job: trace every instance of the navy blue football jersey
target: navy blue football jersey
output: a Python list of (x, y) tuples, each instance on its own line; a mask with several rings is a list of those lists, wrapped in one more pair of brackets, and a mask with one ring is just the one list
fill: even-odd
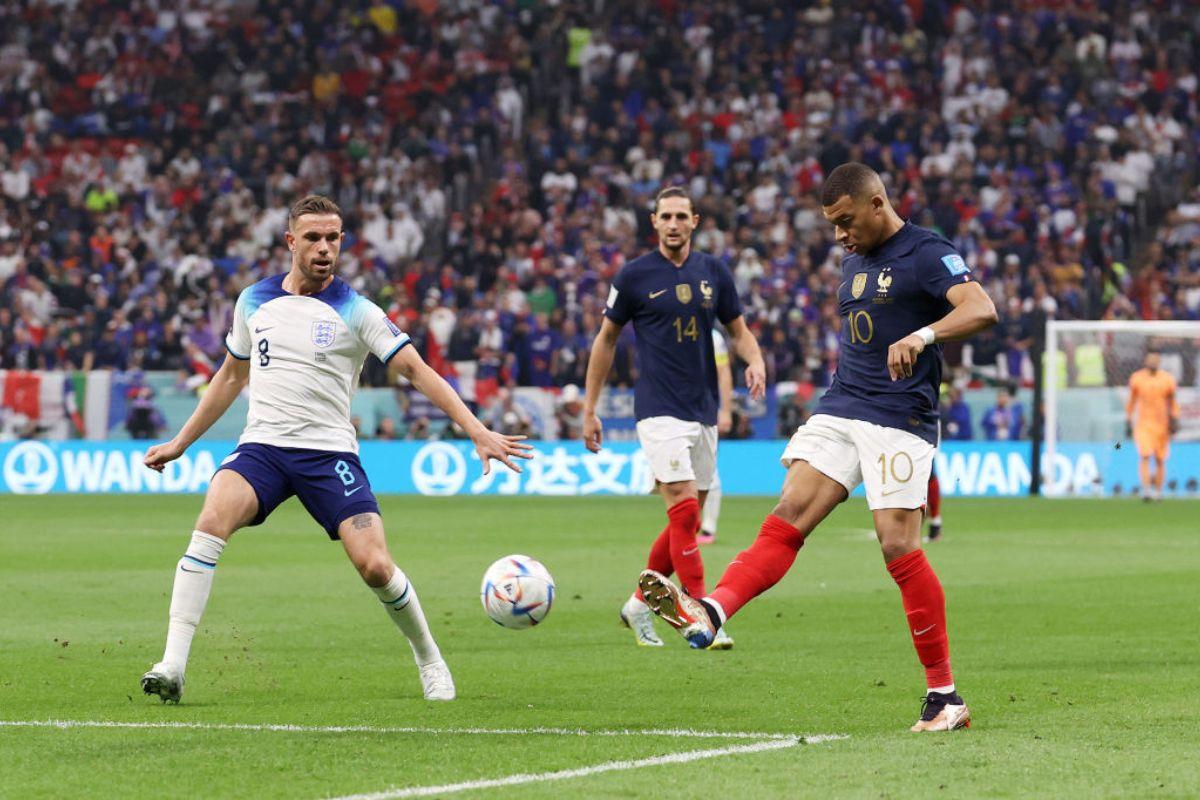
[(908, 223), (872, 253), (847, 255), (843, 262), (843, 281), (838, 290), (839, 307), (843, 322), (837, 371), (829, 390), (821, 397), (814, 412), (850, 418), (911, 432), (934, 444), (938, 442), (938, 399), (942, 373), (941, 344), (928, 347), (919, 355), (911, 376), (892, 381), (887, 370), (887, 353), (891, 344), (947, 315), (952, 307), (945, 295), (952, 286), (973, 280), (968, 266), (947, 239), (931, 231)]
[(716, 321), (726, 324), (742, 315), (732, 275), (724, 264), (711, 255), (692, 251), (681, 267), (677, 267), (657, 250), (630, 261), (613, 280), (605, 315), (620, 326), (633, 320), (640, 366), (635, 391), (635, 415), (638, 420), (661, 415), (715, 426), (719, 405), (712, 330)]

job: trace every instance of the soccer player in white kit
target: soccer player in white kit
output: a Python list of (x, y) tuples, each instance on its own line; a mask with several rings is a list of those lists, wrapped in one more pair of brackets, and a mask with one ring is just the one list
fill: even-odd
[(211, 481), (188, 548), (176, 567), (164, 656), (141, 679), (143, 691), (177, 703), (181, 697), (191, 642), (209, 597), (217, 561), (233, 533), (244, 526), (260, 524), (282, 502), (294, 494), (333, 540), (340, 539), (347, 555), (407, 639), (417, 662), (426, 700), (452, 700), (456, 694), (452, 676), (431, 635), (415, 591), (388, 551), (380, 510), (358, 458), (358, 445), (350, 418), (350, 401), (368, 351), (387, 363), (470, 434), (486, 474), (493, 458), (519, 472), (512, 458), (528, 458), (530, 447), (515, 437), (491, 432), (473, 415), (449, 385), (424, 362), (406, 335), (390, 321), (381, 309), (334, 275), (343, 236), (341, 209), (329, 198), (310, 194), (292, 207), (285, 239), (292, 256), (291, 270), (248, 286), (239, 296), (226, 346), (229, 353), (191, 417), (171, 441), (150, 447), (143, 463), (160, 472), (220, 418), (248, 383), (250, 407), (238, 448), (224, 460)]

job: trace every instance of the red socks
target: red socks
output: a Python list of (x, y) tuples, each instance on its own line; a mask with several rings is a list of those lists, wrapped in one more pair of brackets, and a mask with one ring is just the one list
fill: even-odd
[[(699, 528), (700, 510), (698, 499), (687, 498), (668, 509), (669, 523), (653, 543), (647, 561), (646, 568), (657, 571), (665, 576), (678, 575), (679, 582), (690, 595), (697, 598), (703, 597), (705, 593), (704, 570), (696, 535)], [(634, 593), (637, 598), (644, 601), (639, 587)]]
[(728, 620), (745, 604), (780, 581), (794, 563), (798, 551), (804, 543), (804, 537), (798, 529), (775, 515), (768, 515), (761, 526), (759, 534), (751, 546), (736, 557), (730, 564), (710, 598), (718, 604)]
[[(671, 526), (669, 523), (659, 535), (652, 545), (646, 564), (646, 569), (654, 570), (668, 577), (672, 575), (674, 571), (669, 546)], [(634, 593), (637, 599), (645, 602), (639, 586)]]
[(900, 589), (903, 605), (918, 656), (925, 669), (927, 684), (931, 689), (953, 685), (949, 654), (944, 595), (940, 582), (921, 549), (919, 549), (888, 562), (887, 568)]
[(697, 498), (687, 498), (670, 507), (667, 512), (669, 523), (667, 527), (670, 561), (681, 586), (694, 598), (703, 597), (706, 593), (703, 562), (696, 536), (700, 521), (700, 507)]
[(928, 484), (927, 497), (927, 516), (935, 519), (940, 516), (940, 504), (941, 500), (940, 489), (940, 484), (937, 476), (935, 474), (930, 477)]

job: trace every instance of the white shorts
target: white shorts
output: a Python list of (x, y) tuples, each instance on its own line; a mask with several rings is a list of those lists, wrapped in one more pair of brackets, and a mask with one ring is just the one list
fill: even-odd
[(813, 416), (797, 430), (786, 447), (781, 460), (786, 468), (795, 460), (804, 460), (819, 471), (842, 484), (851, 493), (860, 483), (864, 484), (870, 509), (902, 508), (915, 509), (925, 506), (929, 479), (937, 447), (914, 434), (864, 421), (820, 414)]
[(711, 487), (716, 469), (716, 458), (718, 435), (716, 426), (706, 426), (694, 421), (687, 421), (665, 416), (642, 419), (636, 425), (637, 434), (655, 480), (661, 483), (671, 483), (683, 481), (695, 481), (698, 490), (706, 491)]

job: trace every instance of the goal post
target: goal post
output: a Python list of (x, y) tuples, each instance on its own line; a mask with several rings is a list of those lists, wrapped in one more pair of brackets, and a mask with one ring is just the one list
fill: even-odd
[(1041, 459), (1042, 493), (1047, 496), (1118, 496), (1138, 493), (1138, 450), (1126, 431), (1126, 408), (1129, 378), (1142, 367), (1147, 351), (1161, 352), (1161, 368), (1175, 377), (1178, 386), (1177, 399), (1180, 409), (1180, 428), (1170, 441), (1174, 456), (1168, 460), (1166, 496), (1195, 496), (1200, 489), (1200, 321), (1065, 321), (1049, 320), (1046, 324), (1045, 351), (1043, 360), (1044, 404), (1044, 446)]

